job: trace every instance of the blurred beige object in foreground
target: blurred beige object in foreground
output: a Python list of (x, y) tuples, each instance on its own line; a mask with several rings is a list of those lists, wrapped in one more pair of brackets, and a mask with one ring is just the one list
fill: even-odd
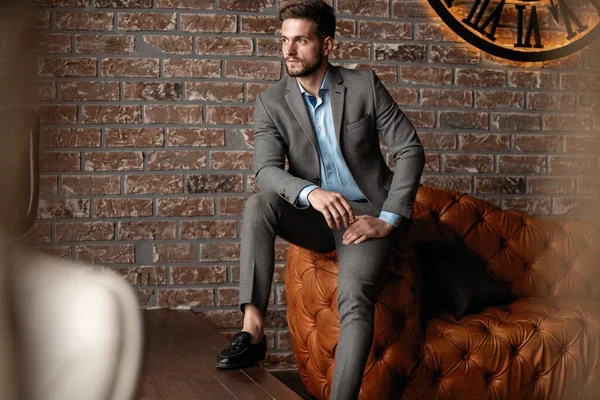
[(29, 80), (28, 39), (26, 2), (17, 0), (0, 0), (0, 125), (1, 129), (0, 166), (2, 173), (0, 181), (0, 400), (127, 400), (135, 395), (141, 363), (142, 345), (142, 324), (135, 294), (126, 282), (115, 274), (92, 270), (84, 265), (66, 262), (47, 256), (27, 252), (19, 237), (31, 227), (37, 207), (37, 118), (27, 109)]

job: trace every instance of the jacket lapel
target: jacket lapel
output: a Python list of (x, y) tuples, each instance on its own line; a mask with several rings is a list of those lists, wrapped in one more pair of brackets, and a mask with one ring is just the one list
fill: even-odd
[(287, 80), (288, 80), (287, 88), (288, 92), (285, 96), (287, 102), (295, 117), (301, 126), (304, 132), (316, 150), (317, 150), (315, 134), (305, 102), (297, 84), (296, 79), (288, 76)]
[(345, 103), (346, 88), (343, 84), (343, 80), (336, 67), (330, 65), (329, 67), (328, 82), (331, 99), (332, 114), (333, 118), (335, 132), (338, 143), (340, 142), (341, 127)]

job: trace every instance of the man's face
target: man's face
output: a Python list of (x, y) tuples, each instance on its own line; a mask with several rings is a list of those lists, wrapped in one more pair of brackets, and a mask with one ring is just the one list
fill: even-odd
[(287, 73), (292, 77), (305, 77), (310, 75), (320, 68), (324, 60), (324, 42), (320, 40), (316, 34), (315, 22), (303, 19), (287, 19), (283, 22), (281, 30), (283, 54)]

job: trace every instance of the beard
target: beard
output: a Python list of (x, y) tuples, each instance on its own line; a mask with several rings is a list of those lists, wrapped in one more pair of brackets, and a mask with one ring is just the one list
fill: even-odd
[(292, 70), (288, 67), (287, 59), (285, 65), (287, 74), (291, 77), (304, 77), (308, 76), (312, 74), (319, 69), (323, 62), (324, 57), (320, 50), (314, 58), (308, 59), (292, 58), (300, 62), (299, 68)]

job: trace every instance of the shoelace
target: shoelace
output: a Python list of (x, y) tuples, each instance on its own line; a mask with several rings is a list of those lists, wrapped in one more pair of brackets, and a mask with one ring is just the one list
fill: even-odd
[(236, 350), (243, 345), (243, 337), (239, 336), (232, 341), (232, 342), (227, 349), (228, 351), (232, 351)]

